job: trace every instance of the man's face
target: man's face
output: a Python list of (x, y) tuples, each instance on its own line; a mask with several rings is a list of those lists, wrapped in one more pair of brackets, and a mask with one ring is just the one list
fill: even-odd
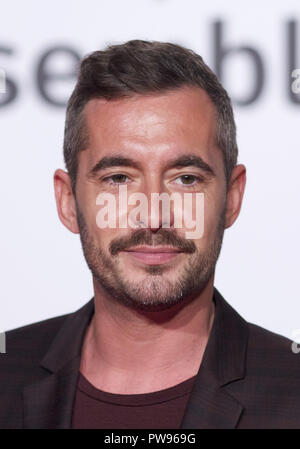
[[(185, 87), (172, 92), (107, 101), (103, 99), (95, 99), (88, 102), (84, 110), (89, 139), (88, 148), (79, 154), (76, 193), (77, 218), (84, 254), (98, 287), (117, 300), (131, 307), (142, 310), (163, 310), (198, 294), (212, 277), (221, 246), (225, 226), (226, 184), (222, 154), (215, 144), (216, 116), (215, 107), (205, 92), (198, 88)], [(201, 238), (187, 239), (185, 222), (181, 228), (174, 228), (175, 210), (171, 208), (170, 227), (162, 227), (162, 217), (160, 213), (158, 226), (151, 226), (151, 194), (164, 192), (170, 195), (176, 192), (183, 198), (186, 192), (193, 196), (192, 214), (195, 219), (196, 193), (204, 193), (204, 232)], [(99, 228), (96, 219), (100, 207), (95, 203), (99, 193), (111, 193), (115, 198), (118, 213), (119, 207), (119, 185), (127, 187), (127, 195), (141, 192), (149, 201), (149, 220), (147, 228), (137, 219), (134, 228), (129, 225), (125, 228), (115, 227)], [(137, 206), (128, 204), (128, 213)], [(174, 166), (174, 160), (182, 162)]]

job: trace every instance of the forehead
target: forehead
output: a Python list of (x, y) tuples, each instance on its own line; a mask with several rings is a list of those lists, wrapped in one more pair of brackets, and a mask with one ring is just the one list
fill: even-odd
[(89, 144), (87, 150), (80, 153), (80, 158), (85, 159), (88, 166), (93, 164), (102, 157), (111, 155), (115, 153), (123, 153), (149, 165), (150, 160), (152, 167), (184, 153), (193, 153), (201, 155), (208, 163), (220, 165), (221, 155), (215, 144), (216, 118), (216, 109), (206, 92), (199, 88), (185, 87), (170, 92), (147, 95), (136, 95), (131, 97), (111, 100), (99, 99), (91, 99), (84, 108), (84, 113), (89, 139)]

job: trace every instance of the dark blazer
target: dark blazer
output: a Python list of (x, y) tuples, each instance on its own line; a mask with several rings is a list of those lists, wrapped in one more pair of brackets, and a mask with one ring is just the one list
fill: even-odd
[[(247, 323), (222, 297), (215, 288), (214, 297), (216, 308), (214, 321), (204, 356), (185, 410), (181, 428), (186, 429), (217, 428), (300, 428), (300, 355), (293, 353), (290, 340), (252, 324)], [(0, 428), (70, 428), (73, 404), (79, 368), (81, 347), (86, 329), (93, 314), (94, 304), (93, 299), (76, 312), (37, 323), (7, 332), (6, 337), (6, 354), (0, 354)]]

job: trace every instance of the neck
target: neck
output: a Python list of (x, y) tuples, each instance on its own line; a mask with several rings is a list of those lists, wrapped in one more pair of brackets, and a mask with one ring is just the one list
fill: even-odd
[(155, 391), (173, 386), (197, 374), (209, 336), (214, 317), (213, 288), (213, 277), (198, 296), (189, 301), (184, 302), (166, 310), (157, 312), (138, 311), (128, 307), (107, 296), (101, 287), (94, 280), (95, 296), (95, 312), (86, 334), (83, 346), (80, 369), (83, 375), (96, 387), (112, 393), (134, 394)]

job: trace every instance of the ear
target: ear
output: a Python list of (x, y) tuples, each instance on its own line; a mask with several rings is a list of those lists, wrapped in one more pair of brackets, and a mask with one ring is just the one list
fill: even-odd
[(238, 216), (241, 208), (246, 181), (246, 169), (244, 165), (240, 164), (234, 167), (229, 183), (227, 195), (226, 212), (226, 223), (225, 227), (228, 228), (234, 223)]
[(54, 186), (57, 209), (60, 220), (70, 231), (76, 234), (79, 233), (79, 230), (77, 222), (76, 209), (76, 204), (74, 196), (72, 190), (70, 177), (68, 173), (60, 169), (57, 169), (54, 174)]

